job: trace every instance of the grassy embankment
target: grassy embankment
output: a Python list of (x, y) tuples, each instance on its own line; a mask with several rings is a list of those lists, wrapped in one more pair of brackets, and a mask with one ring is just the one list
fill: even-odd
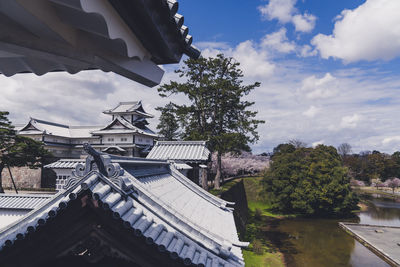
[[(277, 267), (284, 266), (283, 259), (283, 255), (278, 251), (274, 247), (264, 236), (265, 229), (271, 220), (276, 220), (287, 216), (278, 214), (276, 214), (270, 211), (270, 206), (260, 193), (262, 188), (261, 184), (260, 184), (262, 177), (253, 177), (249, 178), (243, 178), (243, 180), (247, 197), (249, 212), (249, 219), (246, 228), (246, 233), (240, 240), (252, 242), (248, 249), (243, 249), (244, 260), (247, 267), (257, 267), (264, 266)], [(220, 190), (211, 190), (210, 192), (216, 195), (218, 195), (227, 190), (242, 179), (237, 179), (223, 185)]]
[(397, 190), (394, 191), (397, 193), (393, 194), (392, 189), (388, 189), (384, 190), (382, 189), (378, 189), (375, 187), (369, 187), (365, 186), (367, 187), (353, 187), (353, 189), (357, 194), (362, 195), (369, 195), (378, 194), (385, 198), (393, 199), (397, 199), (400, 198), (399, 191)]

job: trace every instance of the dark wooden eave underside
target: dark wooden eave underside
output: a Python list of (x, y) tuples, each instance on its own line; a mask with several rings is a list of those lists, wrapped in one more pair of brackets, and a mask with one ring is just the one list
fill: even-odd
[(200, 52), (189, 44), (186, 43), (177, 27), (176, 23), (171, 15), (165, 0), (109, 0), (110, 4), (114, 7), (130, 28), (147, 49), (153, 56), (152, 60), (158, 64), (163, 64), (178, 63), (183, 53), (193, 58), (199, 58)]
[(12, 246), (4, 248), (0, 253), (1, 267), (24, 267), (69, 266), (69, 264), (81, 264), (77, 266), (112, 266), (135, 266), (162, 266), (184, 266), (183, 261), (171, 259), (168, 253), (160, 252), (155, 245), (148, 245), (143, 236), (137, 237), (131, 229), (124, 228), (121, 220), (114, 219), (111, 212), (99, 207), (97, 201), (93, 200), (90, 194), (83, 194), (75, 200), (71, 201), (66, 209), (59, 212), (56, 217), (49, 220), (42, 226), (34, 232), (28, 234), (24, 239), (16, 241)]

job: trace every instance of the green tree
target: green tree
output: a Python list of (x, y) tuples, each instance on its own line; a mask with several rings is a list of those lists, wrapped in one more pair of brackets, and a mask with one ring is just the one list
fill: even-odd
[(271, 201), (273, 208), (281, 212), (293, 212), (308, 215), (321, 215), (326, 216), (346, 214), (357, 208), (357, 204), (358, 200), (356, 196), (351, 190), (347, 173), (347, 168), (342, 166), (341, 158), (334, 147), (328, 146), (320, 145), (315, 148), (295, 148), (292, 144), (279, 145), (274, 155), (269, 169), (264, 176), (263, 182), (265, 190)]
[(42, 143), (26, 137), (16, 135), (14, 128), (8, 118), (9, 112), (0, 111), (0, 193), (4, 192), (2, 185), (2, 178), (1, 174), (4, 168), (17, 167), (27, 166), (31, 168), (36, 168), (41, 166), (43, 161), (52, 155), (44, 148)]
[(217, 153), (217, 169), (215, 179), (215, 188), (220, 188), (221, 170), (222, 170), (221, 161), (222, 153), (231, 152), (250, 151), (249, 144), (256, 142), (259, 138), (257, 131), (258, 124), (265, 122), (256, 119), (257, 112), (249, 109), (255, 104), (242, 98), (247, 95), (255, 88), (261, 85), (258, 82), (247, 85), (243, 85), (243, 74), (239, 67), (240, 64), (232, 58), (220, 54), (213, 58), (186, 59), (184, 67), (176, 71), (180, 77), (187, 81), (179, 83), (175, 81), (163, 85), (158, 89), (161, 97), (165, 97), (177, 94), (186, 95), (189, 104), (185, 105), (179, 105), (175, 104), (175, 116), (181, 121), (182, 127), (182, 138), (188, 140), (207, 140), (211, 149)]
[(155, 109), (161, 112), (160, 119), (160, 121), (157, 127), (158, 131), (159, 129), (159, 134), (161, 134), (166, 140), (170, 141), (175, 140), (180, 136), (179, 131), (179, 123), (175, 115), (176, 114), (176, 110), (174, 104), (171, 102), (164, 107), (158, 107)]

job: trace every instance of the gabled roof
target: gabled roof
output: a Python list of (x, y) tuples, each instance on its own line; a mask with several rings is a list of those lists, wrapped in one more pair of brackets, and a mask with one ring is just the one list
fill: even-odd
[(133, 125), (133, 124), (122, 117), (118, 115), (115, 115), (113, 120), (106, 126), (105, 127), (98, 130), (93, 131), (90, 133), (97, 135), (105, 134), (124, 133), (138, 133), (144, 135), (155, 137), (159, 136), (147, 127), (141, 128), (139, 128)]
[(144, 111), (143, 106), (141, 101), (131, 101), (129, 102), (119, 102), (119, 103), (115, 108), (108, 110), (103, 111), (104, 114), (136, 114), (143, 117), (149, 118), (153, 118), (154, 116)]
[(57, 0), (33, 1), (25, 1), (9, 0), (1, 5), (0, 25), (3, 31), (0, 48), (0, 72), (7, 76), (11, 76), (17, 73), (29, 72), (41, 75), (51, 71), (66, 71), (73, 74), (83, 70), (100, 69), (106, 72), (111, 71), (148, 86), (155, 86), (160, 82), (164, 72), (158, 65), (163, 64), (178, 63), (184, 54), (194, 58), (199, 57), (200, 52), (191, 45), (192, 38), (188, 33), (188, 28), (183, 25), (183, 16), (177, 14), (178, 4), (174, 0), (152, 1), (132, 0), (128, 1), (120, 0), (98, 1), (72, 0)]
[(206, 141), (157, 141), (157, 142), (148, 155), (147, 158), (152, 159), (174, 160), (189, 161), (205, 161), (209, 160), (210, 152), (206, 146)]
[(29, 135), (38, 134), (46, 134), (63, 137), (72, 138), (94, 138), (90, 133), (92, 131), (100, 128), (102, 126), (70, 126), (43, 120), (32, 118), (30, 118), (30, 121), (23, 127), (17, 132), (20, 134), (25, 134)]
[[(115, 224), (131, 229), (138, 236), (144, 236), (147, 243), (158, 246), (159, 251), (169, 253), (172, 259), (182, 259), (186, 265), (192, 264), (202, 266), (243, 266), (244, 264), (240, 247), (249, 245), (239, 241), (236, 231), (233, 215), (233, 209), (226, 206), (233, 204), (220, 199), (210, 194), (194, 184), (166, 161), (160, 161), (137, 158), (131, 158), (105, 155), (88, 149), (89, 156), (86, 161), (86, 165), (77, 166), (75, 176), (67, 181), (66, 190), (59, 193), (14, 224), (0, 232), (0, 248), (11, 247), (18, 238), (21, 243), (27, 233), (35, 232), (38, 222), (42, 226), (69, 207), (73, 201), (81, 202), (80, 197), (90, 195), (98, 204), (93, 206), (101, 211), (104, 209), (112, 212), (114, 218), (119, 220), (122, 224)], [(93, 168), (93, 158), (97, 167)]]

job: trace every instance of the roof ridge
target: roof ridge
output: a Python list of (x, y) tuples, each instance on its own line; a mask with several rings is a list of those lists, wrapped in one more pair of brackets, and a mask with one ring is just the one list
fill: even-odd
[(30, 198), (28, 197), (35, 198), (50, 198), (54, 196), (53, 194), (21, 194), (14, 194), (2, 193), (4, 194), (0, 194), (0, 198), (7, 197), (19, 197)]
[(81, 129), (87, 128), (98, 127), (104, 127), (104, 125), (70, 125), (69, 128), (72, 129), (78, 129), (76, 128)]
[(52, 126), (57, 126), (65, 128), (69, 128), (70, 126), (68, 125), (52, 122), (39, 119), (38, 119), (31, 117), (31, 122), (33, 119), (33, 121), (45, 124), (54, 125)]
[(179, 140), (175, 141), (157, 141), (157, 144), (180, 144), (184, 145), (195, 144), (203, 145), (203, 144), (205, 145), (207, 141), (201, 140), (187, 140), (189, 141), (182, 140)]

